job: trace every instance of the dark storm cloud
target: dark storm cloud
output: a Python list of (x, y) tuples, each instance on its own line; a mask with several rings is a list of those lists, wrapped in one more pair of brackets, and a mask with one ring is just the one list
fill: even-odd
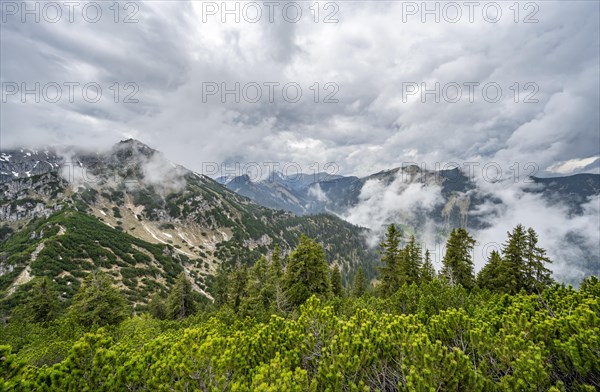
[[(204, 2), (138, 2), (137, 23), (115, 23), (107, 3), (99, 23), (88, 23), (80, 17), (71, 24), (63, 18), (59, 23), (22, 23), (18, 17), (9, 16), (2, 24), (2, 82), (98, 82), (103, 88), (103, 99), (93, 104), (84, 100), (31, 103), (7, 102), (2, 109), (2, 146), (60, 143), (107, 146), (124, 137), (135, 137), (165, 152), (168, 158), (200, 171), (204, 162), (259, 161), (337, 162), (345, 173), (365, 174), (406, 162), (497, 161), (506, 166), (516, 161), (535, 161), (542, 171), (550, 167), (585, 169), (599, 155), (598, 42), (599, 21), (598, 2), (538, 2), (537, 23), (521, 23), (526, 11), (521, 13), (517, 24), (506, 5), (499, 23), (487, 23), (478, 12), (473, 24), (464, 17), (457, 23), (420, 21), (420, 14), (403, 21), (403, 2), (336, 2), (338, 9), (320, 10), (318, 24), (305, 2), (301, 20), (294, 24), (281, 17), (282, 2), (270, 23), (265, 7), (258, 23), (221, 21), (221, 15), (207, 15)], [(421, 102), (419, 95), (403, 97), (403, 82), (429, 85), (467, 82), (498, 83), (503, 89), (503, 99), (496, 103), (486, 102), (478, 89), (473, 102)], [(202, 84), (215, 83), (232, 88), (236, 84), (279, 82), (273, 103), (264, 99), (257, 103), (234, 102), (231, 95), (222, 103), (219, 94), (203, 100)], [(528, 91), (521, 91), (519, 103), (515, 103), (510, 88), (515, 84), (535, 83), (537, 103), (522, 103)], [(295, 104), (282, 99), (280, 86), (293, 81), (302, 88), (303, 98)], [(128, 81), (137, 85), (136, 103), (121, 102), (130, 91), (123, 88)], [(335, 83), (337, 103), (324, 103), (327, 82)], [(120, 82), (120, 101), (115, 104), (110, 85)], [(322, 23), (322, 18), (332, 12), (340, 23)], [(319, 82), (318, 103), (312, 89)], [(128, 13), (121, 9), (120, 20)]]

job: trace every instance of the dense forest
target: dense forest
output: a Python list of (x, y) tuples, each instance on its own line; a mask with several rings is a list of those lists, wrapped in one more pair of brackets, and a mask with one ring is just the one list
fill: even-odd
[(14, 308), (0, 329), (0, 390), (33, 391), (55, 390), (66, 391), (224, 391), (549, 391), (596, 391), (600, 385), (600, 281), (594, 276), (585, 279), (577, 289), (553, 282), (546, 252), (539, 246), (536, 232), (519, 225), (509, 233), (501, 252), (492, 252), (484, 268), (475, 275), (471, 252), (476, 240), (463, 228), (451, 231), (440, 271), (435, 270), (428, 251), (421, 248), (414, 236), (406, 237), (392, 224), (380, 246), (381, 263), (378, 278), (370, 281), (359, 267), (350, 284), (344, 285), (338, 265), (329, 266), (322, 245), (302, 235), (296, 248), (284, 259), (276, 245), (269, 258), (261, 257), (252, 266), (220, 267), (211, 285), (214, 302), (198, 295), (183, 271), (166, 297), (152, 295), (145, 310), (133, 312), (125, 294), (118, 290), (110, 275), (96, 270), (87, 276), (69, 303), (61, 302), (55, 282), (47, 278), (35, 278), (26, 302)]

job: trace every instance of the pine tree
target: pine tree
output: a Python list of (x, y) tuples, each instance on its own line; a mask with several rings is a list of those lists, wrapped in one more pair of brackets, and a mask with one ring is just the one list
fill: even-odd
[(436, 275), (436, 272), (434, 267), (431, 261), (430, 253), (427, 249), (425, 253), (425, 258), (421, 268), (420, 277), (421, 282), (428, 282), (433, 281)]
[(229, 298), (228, 296), (229, 292), (229, 288), (228, 273), (222, 262), (218, 268), (215, 277), (213, 287), (213, 292), (214, 304), (217, 306), (223, 306), (229, 302)]
[(507, 281), (505, 271), (505, 265), (499, 253), (495, 250), (493, 250), (484, 266), (479, 272), (477, 276), (477, 284), (482, 288), (486, 288), (492, 291), (502, 292), (509, 289), (505, 286)]
[(87, 276), (83, 281), (79, 290), (75, 295), (69, 310), (70, 315), (80, 324), (88, 327), (94, 325), (101, 326), (117, 324), (127, 318), (129, 314), (128, 306), (124, 297), (112, 284), (110, 277), (104, 273), (99, 271), (94, 271)]
[(282, 263), (279, 246), (276, 244), (273, 251), (271, 262), (269, 268), (269, 279), (273, 282), (274, 298), (273, 306), (274, 310), (280, 314), (282, 314), (289, 309), (289, 304), (288, 302), (284, 284), (284, 272), (282, 267)]
[(179, 274), (176, 282), (167, 299), (167, 317), (174, 320), (182, 319), (192, 314), (196, 311), (196, 305), (193, 296), (192, 284), (191, 283), (186, 276), (184, 272)]
[(162, 320), (167, 319), (167, 310), (165, 302), (163, 298), (157, 293), (152, 296), (152, 297), (148, 303), (148, 310), (151, 315), (157, 319)]
[(442, 261), (443, 265), (442, 271), (442, 275), (446, 277), (451, 284), (459, 284), (468, 289), (472, 288), (475, 282), (473, 268), (472, 251), (475, 244), (475, 241), (464, 228), (458, 228), (452, 230), (446, 245), (446, 253)]
[(59, 296), (54, 283), (46, 276), (35, 279), (27, 301), (24, 307), (24, 314), (25, 318), (34, 322), (47, 322), (56, 318), (60, 309)]
[(301, 235), (298, 247), (289, 255), (286, 271), (285, 280), (285, 285), (288, 299), (292, 305), (299, 305), (303, 303), (313, 294), (320, 295), (326, 295), (330, 292), (329, 271), (322, 246), (306, 236)]
[(554, 283), (553, 279), (551, 277), (551, 271), (545, 267), (545, 263), (551, 263), (551, 261), (546, 255), (546, 250), (538, 246), (538, 238), (537, 234), (533, 228), (528, 228), (526, 236), (526, 249), (525, 254), (526, 258), (524, 279), (525, 289), (530, 292), (540, 292)]
[(272, 277), (281, 280), (283, 276), (282, 261), (281, 262), (280, 250), (279, 246), (276, 244), (273, 251), (271, 259), (270, 268), (271, 273)]
[(246, 299), (248, 295), (248, 267), (244, 264), (238, 266), (231, 274), (229, 281), (229, 291), (228, 296), (229, 300), (229, 304), (234, 311), (238, 312), (242, 304)]
[(400, 284), (397, 274), (397, 268), (396, 266), (401, 254), (400, 244), (401, 236), (393, 223), (388, 228), (384, 242), (380, 243), (381, 252), (382, 254), (381, 261), (383, 265), (380, 269), (381, 281), (380, 288), (383, 295), (392, 295), (398, 288)]
[(417, 243), (414, 234), (411, 238), (404, 248), (400, 250), (398, 259), (396, 265), (396, 274), (399, 280), (400, 285), (405, 284), (419, 283), (420, 272), (422, 261), (422, 257), (420, 245)]
[(356, 297), (360, 297), (366, 293), (367, 289), (367, 281), (362, 266), (359, 266), (355, 275), (354, 278), (352, 290), (352, 295)]
[(512, 231), (508, 233), (508, 239), (502, 250), (503, 261), (502, 272), (499, 278), (502, 285), (508, 292), (513, 294), (518, 292), (526, 286), (525, 281), (526, 260), (527, 236), (526, 231), (523, 225), (519, 224)]
[(343, 290), (342, 279), (341, 275), (340, 270), (337, 264), (336, 264), (332, 270), (331, 275), (330, 282), (331, 280), (331, 287), (332, 293), (334, 296), (341, 297), (343, 294)]
[(247, 289), (248, 294), (246, 299), (243, 303), (244, 311), (250, 314), (262, 314), (268, 311), (275, 297), (275, 289), (274, 282), (271, 280), (269, 271), (270, 267), (265, 257), (263, 256), (253, 266), (250, 271), (248, 280)]

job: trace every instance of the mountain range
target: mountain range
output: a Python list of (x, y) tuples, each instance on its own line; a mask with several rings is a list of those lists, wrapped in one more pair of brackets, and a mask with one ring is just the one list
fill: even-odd
[(170, 162), (159, 152), (135, 140), (126, 140), (115, 145), (110, 151), (102, 153), (69, 149), (67, 153), (49, 149), (41, 151), (20, 149), (1, 152), (0, 213), (0, 295), (5, 304), (12, 304), (25, 294), (33, 277), (49, 275), (59, 286), (65, 299), (72, 297), (86, 273), (99, 268), (113, 275), (133, 303), (144, 305), (153, 291), (168, 291), (177, 275), (183, 270), (192, 280), (197, 290), (210, 299), (211, 280), (218, 268), (252, 263), (263, 255), (269, 255), (277, 243), (284, 255), (296, 246), (301, 232), (318, 240), (324, 247), (329, 263), (339, 265), (345, 277), (349, 277), (360, 263), (373, 276), (377, 257), (375, 252), (363, 246), (366, 229), (355, 226), (331, 214), (296, 216), (289, 212), (266, 208), (226, 188), (210, 178)]
[[(364, 177), (333, 175), (322, 173), (289, 176), (276, 172), (262, 180), (255, 180), (246, 175), (213, 179), (167, 160), (162, 153), (130, 138), (118, 143), (106, 152), (88, 151), (73, 147), (58, 147), (34, 150), (25, 148), (0, 151), (0, 299), (5, 309), (23, 300), (32, 279), (37, 276), (49, 276), (58, 284), (65, 300), (71, 298), (85, 275), (95, 269), (105, 270), (114, 277), (132, 303), (143, 307), (151, 294), (157, 291), (167, 292), (182, 270), (192, 280), (196, 291), (210, 299), (213, 277), (218, 269), (253, 263), (264, 255), (269, 256), (277, 243), (285, 255), (296, 246), (301, 232), (314, 238), (324, 246), (328, 262), (339, 265), (346, 283), (350, 280), (359, 264), (372, 279), (379, 263), (375, 245), (380, 237), (377, 227), (396, 222), (406, 232), (419, 234), (428, 224), (434, 226), (438, 241), (443, 242), (451, 227), (464, 227), (479, 230), (489, 225), (483, 206), (502, 205), (503, 201), (458, 170), (426, 171), (414, 165), (383, 171)], [(574, 176), (547, 178), (532, 177), (522, 189), (528, 194), (541, 196), (550, 204), (565, 205), (572, 216), (584, 215), (586, 202), (600, 194), (600, 175), (580, 174)], [(391, 191), (392, 204), (415, 198), (399, 215), (387, 215), (380, 205), (390, 202), (379, 193)], [(585, 270), (597, 263), (596, 249), (589, 249), (580, 267)], [(357, 218), (368, 203), (381, 214)]]

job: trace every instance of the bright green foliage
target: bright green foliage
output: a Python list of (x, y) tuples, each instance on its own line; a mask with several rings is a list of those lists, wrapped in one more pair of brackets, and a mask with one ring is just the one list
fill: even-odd
[(122, 321), (130, 314), (124, 297), (113, 285), (109, 276), (99, 271), (94, 271), (85, 278), (79, 290), (74, 297), (69, 312), (73, 319), (82, 325), (88, 327), (93, 325), (100, 326), (116, 324)]
[(380, 279), (381, 283), (379, 287), (382, 294), (385, 295), (392, 295), (398, 288), (400, 286), (396, 266), (400, 256), (400, 247), (401, 233), (396, 228), (394, 224), (391, 224), (388, 228), (385, 240), (379, 245), (381, 249), (381, 258), (382, 266), (380, 269)]
[[(258, 323), (250, 319), (224, 320), (220, 311), (207, 318), (190, 318), (177, 322), (156, 320), (148, 316), (131, 318), (114, 327), (95, 330), (80, 337), (60, 362), (49, 366), (35, 367), (24, 358), (24, 347), (15, 354), (6, 346), (0, 346), (0, 389), (21, 391), (42, 390), (111, 391), (119, 390), (196, 391), (216, 390), (237, 391), (427, 391), (435, 390), (472, 391), (593, 391), (600, 385), (600, 299), (597, 294), (600, 287), (598, 279), (588, 279), (579, 291), (555, 285), (538, 294), (474, 294), (461, 287), (437, 278), (423, 285), (403, 285), (391, 299), (346, 297), (343, 301), (354, 310), (337, 317), (332, 307), (313, 296), (300, 307), (297, 318), (285, 318), (274, 315), (266, 323)], [(414, 300), (410, 314), (398, 314), (400, 297)]]
[(450, 283), (455, 284), (459, 284), (468, 289), (472, 288), (475, 282), (473, 268), (472, 251), (476, 241), (469, 234), (466, 230), (462, 228), (453, 229), (447, 242), (445, 255), (442, 261), (443, 266), (441, 274), (447, 278)]
[(436, 276), (436, 272), (434, 267), (431, 261), (430, 253), (428, 249), (427, 251), (426, 249), (424, 259), (421, 269), (420, 274), (420, 278), (421, 282), (429, 282), (433, 280)]
[(175, 285), (169, 294), (167, 301), (167, 317), (174, 320), (182, 319), (192, 314), (196, 311), (196, 305), (193, 296), (192, 286), (191, 283), (183, 271), (178, 277)]
[(330, 291), (329, 271), (322, 246), (306, 236), (302, 235), (298, 246), (289, 256), (286, 270), (285, 283), (288, 299), (292, 305), (300, 305), (309, 298), (313, 294), (324, 296), (328, 295)]
[(339, 267), (336, 263), (333, 268), (331, 272), (331, 276), (330, 280), (331, 284), (331, 290), (333, 295), (339, 297), (343, 296), (343, 290), (342, 279)]
[(362, 266), (359, 266), (354, 278), (352, 289), (352, 295), (356, 297), (360, 297), (364, 295), (367, 291), (368, 285)]

